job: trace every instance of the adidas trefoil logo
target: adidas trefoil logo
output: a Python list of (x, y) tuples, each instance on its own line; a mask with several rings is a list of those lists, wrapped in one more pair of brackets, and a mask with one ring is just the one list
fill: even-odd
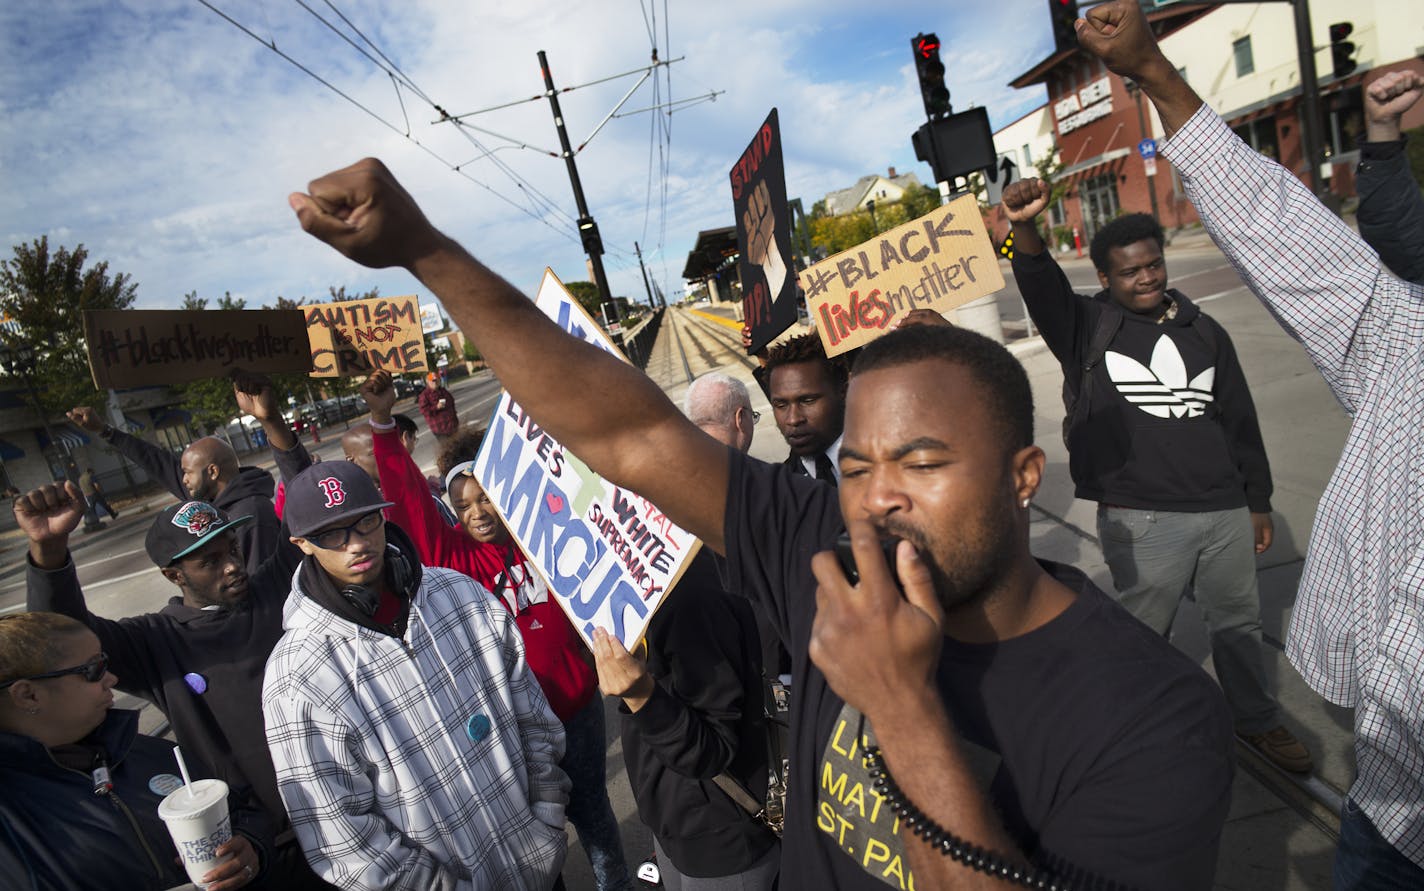
[(1183, 417), (1192, 418), (1201, 416), (1209, 403), (1213, 401), (1214, 367), (1209, 367), (1188, 382), (1184, 362), (1173, 340), (1164, 334), (1159, 339), (1154, 347), (1149, 368), (1127, 355), (1108, 350), (1105, 357), (1109, 377), (1125, 399), (1147, 413), (1162, 418)]

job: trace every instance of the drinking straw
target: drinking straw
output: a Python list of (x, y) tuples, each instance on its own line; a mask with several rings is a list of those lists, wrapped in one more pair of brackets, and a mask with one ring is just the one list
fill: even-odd
[(175, 755), (188, 797), (191, 799), (195, 797), (192, 787), (192, 782), (180, 748), (175, 746), (173, 751)]

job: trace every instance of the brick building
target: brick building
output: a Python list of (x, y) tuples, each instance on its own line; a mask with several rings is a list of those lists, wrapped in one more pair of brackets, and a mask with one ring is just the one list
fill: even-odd
[[(1149, 101), (1087, 54), (1075, 49), (1055, 52), (1010, 82), (1019, 89), (1044, 84), (1048, 94), (1047, 109), (1062, 166), (1057, 178), (1070, 183), (1061, 215), (1065, 226), (1076, 229), (1085, 245), (1100, 225), (1120, 213), (1153, 211), (1150, 190), (1156, 194), (1159, 219), (1169, 230), (1199, 221), (1168, 161), (1157, 157), (1154, 177), (1137, 147), (1147, 137), (1160, 143), (1164, 134)], [(1301, 97), (1293, 15), (1290, 4), (1159, 4), (1147, 16), (1168, 58), (1178, 64), (1190, 84), (1249, 144), (1277, 159), (1303, 179), (1307, 177), (1301, 142)], [(1358, 160), (1357, 142), (1363, 131), (1363, 87), (1389, 71), (1407, 67), (1424, 72), (1424, 6), (1416, 0), (1311, 0), (1312, 27), (1320, 86), (1325, 162), (1320, 173), (1330, 192), (1343, 200), (1354, 196), (1353, 168)], [(1328, 30), (1336, 22), (1350, 22), (1357, 69), (1342, 78), (1333, 77)], [(1424, 125), (1424, 108), (1416, 106), (1404, 120), (1405, 129)], [(1007, 226), (996, 211), (996, 229)]]

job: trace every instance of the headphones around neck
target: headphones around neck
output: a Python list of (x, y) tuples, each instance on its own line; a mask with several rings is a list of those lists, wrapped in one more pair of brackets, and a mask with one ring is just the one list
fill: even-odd
[[(408, 559), (401, 549), (387, 542), (385, 564), (393, 588), (408, 600), (413, 597), (417, 583), (417, 577)], [(368, 618), (374, 617), (380, 605), (380, 587), (353, 584), (342, 587), (339, 591), (340, 595), (362, 615)]]

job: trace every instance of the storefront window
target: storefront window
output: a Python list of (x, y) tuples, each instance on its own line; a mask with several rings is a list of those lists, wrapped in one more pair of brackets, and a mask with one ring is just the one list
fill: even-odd
[(1273, 159), (1279, 160), (1279, 150), (1276, 127), (1274, 117), (1257, 118), (1232, 129), (1245, 142), (1258, 152)]

